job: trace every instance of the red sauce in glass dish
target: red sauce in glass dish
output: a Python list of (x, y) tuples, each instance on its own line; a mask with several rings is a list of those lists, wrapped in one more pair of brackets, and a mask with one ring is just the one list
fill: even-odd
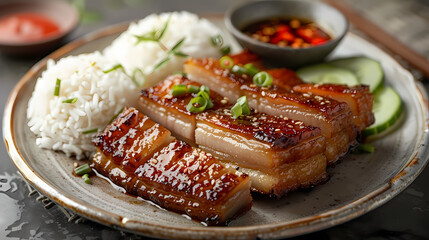
[(45, 39), (53, 36), (59, 33), (59, 26), (54, 21), (47, 17), (43, 15), (38, 13), (25, 12), (23, 13), (17, 13), (13, 14), (0, 18), (0, 42), (15, 43), (20, 43), (33, 42)]
[(307, 20), (295, 18), (291, 19), (286, 19), (274, 18), (272, 19), (260, 21), (249, 25), (243, 29), (243, 32), (251, 37), (260, 41), (277, 45), (282, 47), (303, 48), (314, 46), (316, 46), (327, 43), (332, 38), (315, 23)]

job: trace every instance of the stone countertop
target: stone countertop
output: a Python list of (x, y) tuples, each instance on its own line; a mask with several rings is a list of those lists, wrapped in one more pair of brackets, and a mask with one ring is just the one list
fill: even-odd
[[(16, 168), (9, 158), (2, 140), (0, 146), (0, 205), (2, 209), (0, 216), (0, 239), (137, 239), (144, 238), (120, 231), (89, 221), (78, 223), (79, 218), (75, 218), (63, 209), (50, 203), (37, 193), (29, 196), (31, 191), (19, 175)], [(427, 168), (406, 190), (387, 203), (371, 212), (351, 221), (326, 230), (298, 237), (295, 239), (429, 239), (429, 172)], [(175, 1), (171, 0), (156, 1), (152, 0), (92, 0), (87, 2), (86, 11), (84, 15), (84, 21), (72, 34), (66, 41), (70, 41), (92, 31), (114, 24), (141, 18), (153, 12), (186, 10), (200, 14), (211, 13), (223, 13), (231, 3), (227, 0), (208, 1), (194, 0)], [(345, 2), (353, 6), (364, 15), (425, 56), (429, 58), (429, 3), (424, 0), (380, 0), (376, 1), (368, 0), (346, 0)], [(26, 59), (14, 59), (0, 55), (0, 113), (2, 114), (10, 91), (27, 70), (38, 61), (41, 57)]]

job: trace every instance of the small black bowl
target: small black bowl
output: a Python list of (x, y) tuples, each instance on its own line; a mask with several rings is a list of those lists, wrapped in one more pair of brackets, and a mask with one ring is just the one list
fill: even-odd
[[(295, 68), (322, 61), (325, 57), (331, 53), (347, 33), (349, 24), (345, 16), (336, 9), (326, 4), (320, 2), (300, 0), (269, 0), (267, 1), (261, 1), (251, 2), (235, 8), (228, 10), (225, 17), (225, 22), (228, 29), (235, 37), (242, 46), (261, 56), (271, 64), (277, 66), (283, 66)], [(251, 24), (259, 21), (271, 19), (272, 18), (284, 18), (288, 19), (293, 18), (306, 19), (316, 23), (333, 38), (326, 43), (321, 45), (304, 48), (281, 47), (276, 45), (259, 41), (249, 36), (242, 32), (243, 28)]]

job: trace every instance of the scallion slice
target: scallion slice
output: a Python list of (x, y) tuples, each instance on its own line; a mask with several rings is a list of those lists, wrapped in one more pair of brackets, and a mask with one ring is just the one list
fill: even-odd
[(358, 151), (360, 152), (369, 153), (373, 153), (375, 151), (375, 147), (373, 145), (369, 144), (360, 144), (357, 148)]
[(58, 78), (57, 78), (55, 86), (54, 95), (55, 96), (59, 96), (60, 92), (61, 80)]
[(239, 98), (236, 103), (231, 109), (231, 113), (233, 118), (235, 119), (243, 115), (249, 115), (250, 113), (250, 108), (249, 108), (246, 96), (243, 96)]
[(186, 107), (189, 112), (195, 113), (199, 113), (205, 110), (206, 106), (207, 108), (208, 101), (206, 98), (199, 96), (198, 97), (192, 98)]
[(86, 130), (88, 131), (83, 131), (82, 134), (88, 134), (97, 133), (98, 132), (98, 128), (93, 128), (95, 129)]
[(211, 44), (215, 47), (219, 47), (223, 45), (223, 39), (221, 35), (219, 33), (218, 35), (212, 36), (210, 40), (211, 40)]
[[(213, 107), (214, 105), (211, 100), (210, 97), (208, 90), (209, 92), (208, 87), (204, 86), (202, 86), (200, 91), (198, 92), (197, 97), (202, 97), (206, 99), (207, 101), (207, 105), (205, 109), (209, 109)], [(205, 92), (203, 89), (203, 87), (206, 87), (207, 88)]]
[(62, 103), (67, 103), (72, 104), (76, 103), (78, 99), (77, 98), (76, 96), (75, 98), (73, 98), (62, 101)]
[(125, 72), (125, 70), (123, 66), (124, 65), (118, 64), (115, 65), (111, 68), (107, 70), (104, 70), (103, 73), (107, 73), (120, 69)]
[(252, 76), (256, 75), (259, 71), (259, 69), (255, 67), (252, 63), (247, 63), (249, 64), (245, 64), (244, 67), (246, 70), (247, 74), (251, 75)]
[(247, 70), (245, 68), (238, 65), (234, 65), (231, 70), (233, 72), (239, 74), (246, 74), (247, 72)]
[(84, 174), (83, 173), (82, 178), (86, 184), (91, 184), (91, 182), (88, 174)]
[(74, 171), (76, 175), (81, 176), (85, 174), (89, 174), (91, 171), (91, 169), (88, 164), (83, 164), (85, 165), (82, 165), (74, 169)]
[(225, 69), (231, 69), (234, 65), (234, 63), (232, 59), (228, 56), (224, 56), (220, 58), (219, 62), (221, 67)]
[(200, 87), (193, 85), (188, 85), (188, 87), (187, 91), (191, 93), (198, 93), (200, 91)]
[(222, 55), (226, 55), (230, 53), (231, 51), (231, 50), (230, 46), (225, 46), (220, 49), (220, 50), (222, 54)]
[(256, 85), (260, 87), (267, 87), (271, 85), (273, 81), (273, 79), (271, 75), (264, 71), (257, 73), (253, 78), (253, 83)]
[(187, 85), (182, 84), (180, 85), (174, 85), (170, 92), (172, 96), (176, 96), (175, 97), (184, 95), (185, 93), (186, 95), (187, 89)]
[(210, 90), (209, 87), (208, 87), (204, 85), (203, 84), (200, 88), (200, 91), (206, 92), (206, 93), (210, 94)]

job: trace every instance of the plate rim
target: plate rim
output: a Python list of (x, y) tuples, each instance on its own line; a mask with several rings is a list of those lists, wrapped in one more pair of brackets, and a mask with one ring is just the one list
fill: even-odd
[(378, 188), (364, 196), (340, 207), (324, 212), (320, 214), (286, 222), (249, 226), (217, 227), (177, 227), (161, 225), (134, 220), (130, 220), (118, 214), (106, 211), (62, 192), (47, 182), (34, 170), (30, 166), (21, 154), (15, 139), (13, 116), (21, 89), (38, 73), (44, 69), (49, 59), (57, 59), (91, 41), (105, 37), (125, 31), (130, 23), (135, 21), (126, 22), (108, 26), (99, 30), (85, 35), (69, 43), (45, 57), (30, 68), (14, 87), (6, 103), (3, 118), (3, 138), (10, 157), (24, 178), (32, 185), (46, 196), (58, 204), (98, 223), (123, 230), (145, 235), (159, 237), (191, 238), (210, 237), (235, 237), (239, 236), (256, 237), (268, 237), (275, 238), (295, 236), (328, 228), (353, 219), (378, 207), (394, 197), (411, 184), (423, 170), (429, 160), (429, 154), (422, 154), (428, 150), (429, 129), (428, 94), (422, 83), (418, 82), (410, 72), (390, 54), (374, 43), (370, 42), (356, 34), (349, 32), (348, 35), (353, 35), (368, 44), (378, 49), (387, 55), (407, 73), (412, 80), (418, 93), (418, 103), (423, 116), (423, 133), (416, 145), (417, 147), (410, 156), (413, 156), (397, 174)]

